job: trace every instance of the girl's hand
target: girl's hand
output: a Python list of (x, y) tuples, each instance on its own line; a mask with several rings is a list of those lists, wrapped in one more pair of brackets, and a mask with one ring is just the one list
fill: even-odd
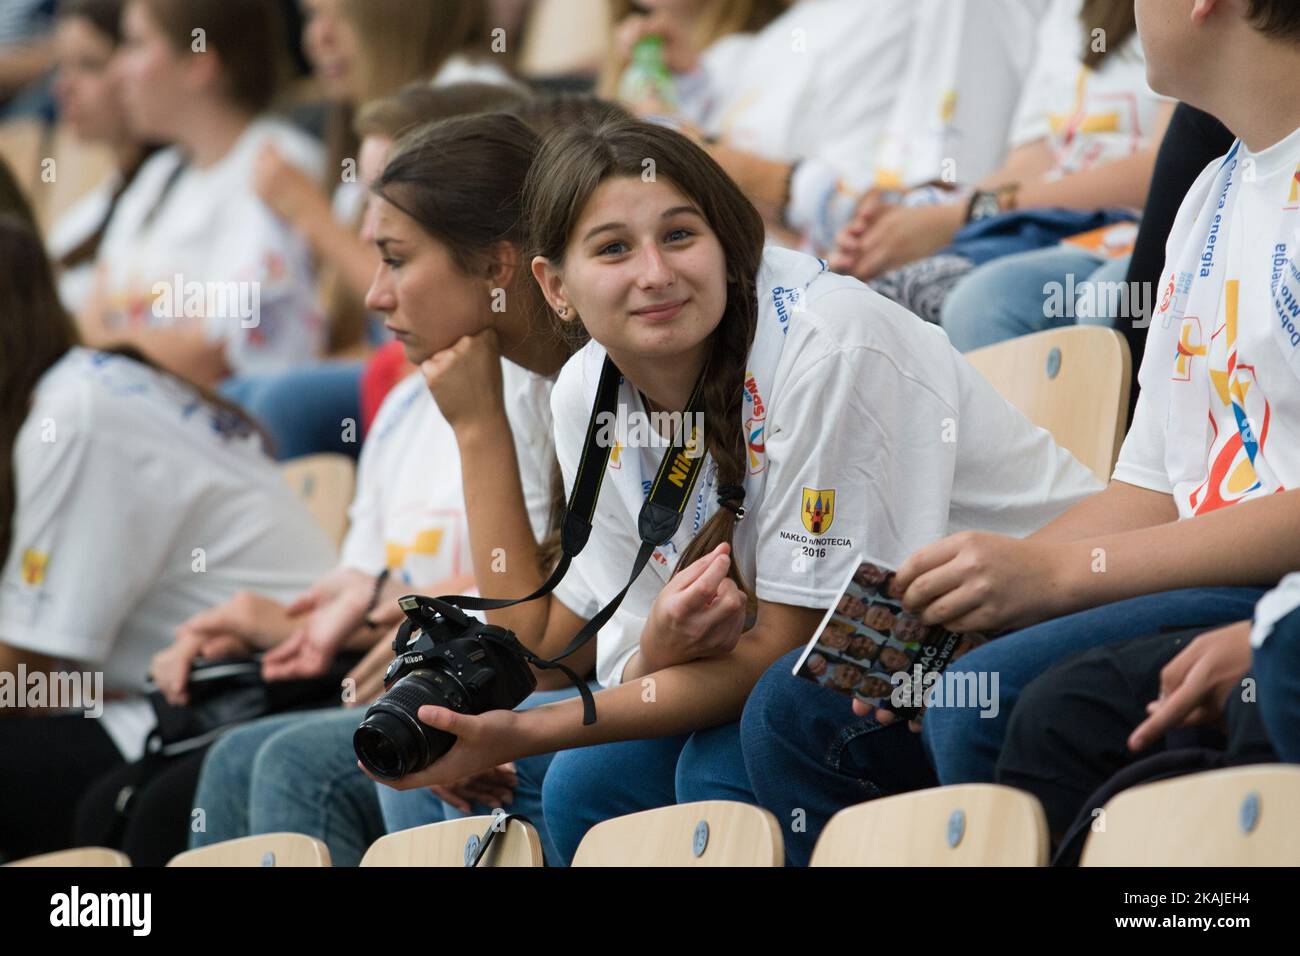
[(836, 236), (836, 247), (829, 260), (828, 264), (831, 270), (838, 273), (848, 274), (862, 254), (862, 241), (867, 232), (885, 210), (896, 203), (896, 195), (875, 185), (859, 199), (853, 218)]
[(189, 703), (188, 680), (193, 661), (200, 657), (210, 660), (251, 655), (251, 648), (239, 639), (229, 636), (206, 637), (195, 631), (182, 631), (178, 629), (177, 637), (173, 645), (155, 654), (151, 661), (149, 673), (155, 684), (168, 702), (174, 706), (182, 706)]
[(348, 569), (332, 573), (291, 604), (287, 611), (298, 620), (298, 625), (287, 639), (266, 653), (262, 660), (262, 672), (265, 679), (271, 681), (306, 678), (322, 675), (328, 669), (338, 651), (364, 622), (364, 617), (374, 586), (374, 579), (356, 570)]
[(1213, 722), (1221, 718), (1228, 698), (1241, 684), (1251, 665), (1250, 621), (1243, 621), (1199, 635), (1161, 670), (1159, 698), (1147, 705), (1148, 718), (1134, 730), (1128, 741), (1129, 750), (1136, 752), (1143, 751), (1172, 729)]
[[(852, 708), (855, 715), (862, 717), (872, 717), (879, 723), (883, 725), (890, 725), (899, 719), (898, 715), (892, 711), (881, 708), (872, 708), (864, 702), (856, 698), (852, 702)], [(923, 711), (908, 722), (909, 729), (914, 733), (920, 733), (922, 729), (921, 721), (923, 716)]]
[(467, 814), (472, 812), (472, 804), (477, 803), (493, 808), (509, 806), (513, 801), (513, 793), (519, 782), (514, 763), (507, 763), (448, 785), (434, 785), (429, 788), (435, 795), (462, 812)]
[(843, 232), (843, 249), (834, 256), (830, 265), (863, 281), (869, 281), (892, 270), (933, 255), (948, 245), (964, 224), (965, 210), (960, 204), (943, 204), (930, 206), (910, 207), (893, 205), (879, 210), (870, 225), (857, 236), (852, 233), (853, 224)]
[(328, 201), (314, 180), (300, 168), (287, 161), (275, 146), (268, 143), (263, 146), (255, 161), (253, 183), (257, 195), (278, 217), (292, 224), (299, 224), (309, 212), (324, 204), (328, 212)]
[(643, 670), (648, 673), (701, 658), (728, 654), (738, 643), (745, 623), (746, 597), (734, 581), (727, 576), (731, 558), (729, 545), (724, 542), (713, 551), (673, 576), (657, 596), (642, 634), (639, 651)]
[(472, 336), (464, 336), (451, 347), (436, 353), (420, 366), (429, 389), (441, 412), (453, 429), (459, 431), (479, 422), (496, 417), (505, 418), (505, 411), (499, 345), (496, 331), (490, 328)]
[(919, 549), (905, 560), (894, 577), (890, 592), (902, 599), (904, 609), (919, 616), (923, 623), (942, 626), (956, 632), (993, 631), (1027, 626), (1057, 614), (1066, 603), (1064, 562), (1071, 559), (1059, 546), (983, 532), (961, 532)]
[(647, 15), (633, 14), (628, 16), (615, 28), (614, 41), (615, 49), (621, 62), (630, 63), (634, 48), (639, 41), (648, 36), (662, 37), (664, 62), (669, 70), (678, 74), (692, 73), (699, 65), (699, 54), (679, 27), (671, 15), (659, 12)]
[(496, 709), (480, 715), (466, 715), (444, 708), (425, 705), (419, 709), (417, 716), (422, 723), (454, 735), (458, 739), (446, 754), (424, 770), (393, 781), (380, 780), (372, 775), (359, 763), (361, 769), (378, 782), (398, 790), (454, 785), (467, 778), (493, 769), (518, 757), (521, 713)]

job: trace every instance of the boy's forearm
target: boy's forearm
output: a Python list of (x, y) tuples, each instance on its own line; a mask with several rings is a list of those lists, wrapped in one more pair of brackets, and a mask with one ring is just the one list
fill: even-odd
[(1117, 534), (1096, 535), (1064, 544), (1061, 559), (1068, 605), (1062, 613), (1167, 590), (1196, 587), (1271, 586), (1300, 565), (1300, 491), (1288, 491), (1248, 501), (1198, 517)]
[(1066, 542), (1106, 535), (1135, 531), (1177, 520), (1178, 512), (1172, 496), (1131, 485), (1121, 481), (1112, 480), (1104, 490), (1078, 503), (1030, 536), (1034, 541)]

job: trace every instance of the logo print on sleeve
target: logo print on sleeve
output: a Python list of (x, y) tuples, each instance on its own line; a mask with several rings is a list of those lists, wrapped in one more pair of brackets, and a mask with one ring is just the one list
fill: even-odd
[(767, 465), (765, 451), (765, 407), (758, 389), (755, 378), (751, 372), (747, 377), (744, 385), (745, 401), (749, 408), (749, 415), (745, 427), (749, 473), (755, 475), (764, 471)]
[(804, 526), (811, 535), (819, 536), (829, 531), (834, 517), (835, 489), (819, 489), (803, 488), (801, 517)]
[(24, 584), (30, 587), (39, 587), (45, 580), (50, 554), (33, 549), (26, 549), (22, 557), (22, 576)]

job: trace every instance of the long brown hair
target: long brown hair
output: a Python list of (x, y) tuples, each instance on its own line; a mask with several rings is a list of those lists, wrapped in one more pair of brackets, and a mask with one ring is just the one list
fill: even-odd
[[(1137, 30), (1134, 0), (1084, 0), (1079, 18), (1085, 31), (1084, 65), (1090, 69), (1096, 69), (1110, 53), (1117, 52)], [(1095, 48), (1093, 33), (1098, 30), (1102, 31), (1104, 49)]]
[(344, 0), (340, 9), (356, 33), (358, 48), (356, 93), (350, 102), (336, 102), (328, 115), (325, 137), (330, 161), (330, 176), (336, 176), (344, 160), (355, 156), (360, 142), (353, 129), (357, 112), (367, 104), (394, 94), (410, 83), (431, 81), (451, 57), (459, 53), (474, 59), (489, 54), (486, 0)]
[[(130, 187), (142, 166), (157, 149), (154, 145), (141, 144), (133, 162), (119, 172), (121, 179), (111, 196), (106, 210), (97, 227), (78, 244), (63, 255), (57, 264), (60, 269), (71, 269), (94, 261), (121, 198)], [(84, 19), (116, 49), (122, 41), (121, 23), (124, 0), (62, 0), (58, 8), (59, 20), (74, 18)]]
[[(671, 182), (695, 204), (718, 238), (725, 254), (727, 301), (720, 323), (712, 334), (703, 373), (705, 446), (717, 466), (717, 485), (742, 485), (747, 472), (747, 445), (742, 426), (743, 385), (748, 354), (754, 338), (758, 310), (755, 285), (764, 246), (764, 222), (756, 209), (710, 155), (683, 135), (658, 125), (633, 120), (558, 131), (544, 141), (525, 188), (525, 214), (532, 230), (530, 256), (544, 256), (557, 268), (562, 266), (570, 238), (590, 198), (605, 180), (616, 177), (641, 177), (647, 158), (655, 162), (656, 176)], [(682, 553), (678, 571), (723, 542), (732, 542), (736, 519), (731, 509), (719, 508)], [(748, 590), (733, 559), (729, 573), (741, 588)]]
[[(757, 33), (786, 11), (791, 0), (706, 0), (705, 7), (689, 39), (696, 50), (703, 51), (720, 39), (735, 33)], [(619, 79), (628, 65), (627, 59), (611, 53), (601, 71), (597, 88), (602, 96), (612, 97), (616, 94)], [(638, 10), (636, 0), (609, 0), (611, 30), (616, 29), (625, 18)], [(613, 49), (612, 34), (609, 46)]]

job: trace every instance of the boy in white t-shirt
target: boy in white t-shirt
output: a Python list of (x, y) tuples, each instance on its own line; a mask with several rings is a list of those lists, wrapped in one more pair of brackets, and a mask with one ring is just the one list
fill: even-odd
[[(1298, 487), (1300, 470), (1300, 99), (1284, 79), (1300, 70), (1300, 9), (1283, 0), (1255, 0), (1242, 4), (1186, 0), (1176, 4), (1137, 4), (1153, 86), (1214, 114), (1241, 137), (1227, 156), (1209, 166), (1189, 191), (1169, 237), (1166, 265), (1141, 374), (1142, 396), (1114, 478), (1163, 497), (1181, 520), (1166, 533), (1150, 533), (1143, 590), (1194, 584), (1271, 584), (1300, 565)], [(1166, 732), (1227, 721), (1232, 755), (1271, 749), (1284, 760), (1299, 761), (1294, 716), (1300, 705), (1296, 574), (1255, 604), (1235, 602), (1220, 620), (1237, 622), (1202, 634), (1159, 634), (1080, 656), (1032, 683), (1008, 728), (1008, 741), (997, 768), (999, 779), (1039, 794), (1055, 831), (1083, 808), (1083, 800), (1123, 765), (1161, 748)], [(1200, 622), (1175, 612), (1164, 614), (1162, 624), (1186, 627)], [(1242, 589), (1258, 598), (1262, 588)]]
[[(1282, 0), (1142, 0), (1136, 8), (1152, 88), (1212, 112), (1243, 137), (1231, 156), (1212, 165), (1190, 192), (1169, 238), (1167, 276), (1148, 336), (1137, 413), (1109, 487), (1024, 541), (981, 533), (949, 537), (917, 551), (900, 567), (896, 582), (906, 609), (957, 630), (1015, 630), (960, 658), (949, 670), (995, 689), (996, 707), (931, 707), (920, 723), (931, 769), (908, 758), (907, 730), (883, 712), (848, 720), (844, 704), (814, 687), (796, 688), (769, 674), (751, 696), (744, 722), (747, 765), (757, 794), (780, 820), (802, 806), (809, 826), (785, 837), (792, 860), (805, 860), (825, 818), (863, 797), (863, 779), (879, 794), (925, 786), (1004, 779), (1032, 789), (1046, 802), (1053, 831), (1062, 832), (1075, 808), (1053, 809), (1093, 792), (1080, 773), (1088, 760), (1066, 763), (1070, 752), (1100, 756), (1124, 751), (1134, 726), (1104, 721), (1101, 705), (1136, 704), (1138, 722), (1149, 699), (1118, 680), (1103, 692), (1095, 662), (1125, 653), (1124, 641), (1172, 629), (1157, 669), (1177, 651), (1189, 628), (1204, 631), (1249, 618), (1264, 590), (1300, 564), (1300, 492), (1300, 443), (1300, 367), (1286, 322), (1300, 286), (1296, 170), (1300, 163), (1300, 101), (1284, 80), (1300, 69), (1300, 10)], [(1187, 703), (1214, 702), (1199, 714), (1213, 714), (1250, 664), (1247, 623), (1195, 643), (1158, 688), (1164, 728), (1184, 721)], [(1073, 663), (1049, 668), (1075, 655), (1092, 659), (1091, 683), (1069, 676)], [(1086, 689), (1096, 709), (1068, 691)], [(1234, 654), (1210, 653), (1235, 642)]]

